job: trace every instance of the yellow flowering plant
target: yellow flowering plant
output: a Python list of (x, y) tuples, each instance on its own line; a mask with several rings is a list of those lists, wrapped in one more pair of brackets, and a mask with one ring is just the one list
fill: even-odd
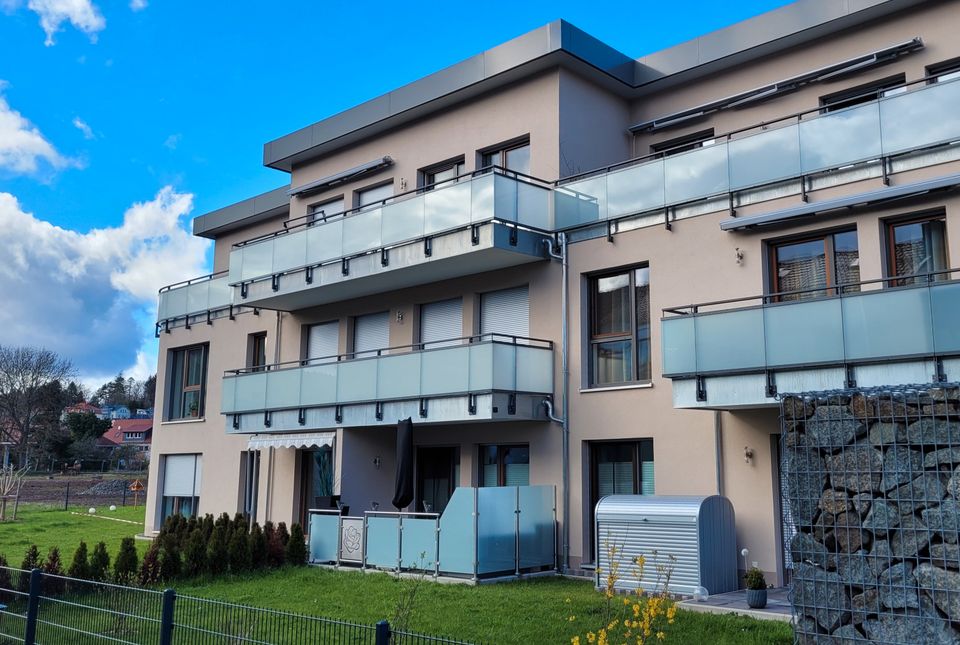
[[(610, 565), (607, 571), (597, 568), (597, 575), (602, 576), (605, 584), (602, 593), (602, 620), (598, 628), (571, 637), (571, 645), (610, 645), (617, 644), (643, 645), (664, 641), (667, 637), (669, 628), (676, 622), (677, 609), (668, 591), (675, 558), (669, 555), (665, 564), (660, 562), (656, 551), (652, 552), (657, 572), (655, 588), (648, 591), (639, 586), (628, 595), (624, 595), (621, 602), (615, 602), (617, 583), (620, 579), (620, 556), (623, 550), (615, 546), (608, 546), (607, 551)], [(648, 559), (641, 555), (632, 559), (636, 579), (641, 581)], [(576, 616), (568, 616), (568, 622), (576, 622)]]

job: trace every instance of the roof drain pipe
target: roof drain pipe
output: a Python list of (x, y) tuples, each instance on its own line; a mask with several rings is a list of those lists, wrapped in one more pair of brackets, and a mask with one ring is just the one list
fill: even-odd
[(569, 377), (568, 355), (569, 351), (568, 318), (568, 293), (569, 287), (567, 238), (564, 232), (557, 232), (555, 242), (546, 239), (543, 242), (550, 257), (560, 261), (562, 268), (561, 315), (561, 336), (562, 396), (561, 417), (555, 416), (552, 402), (548, 399), (543, 402), (549, 419), (562, 427), (562, 550), (560, 566), (561, 573), (567, 573), (569, 567), (570, 549), (569, 541), (570, 529), (569, 450)]

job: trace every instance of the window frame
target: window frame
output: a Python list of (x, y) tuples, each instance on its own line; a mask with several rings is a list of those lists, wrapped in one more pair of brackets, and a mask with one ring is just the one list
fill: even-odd
[[(484, 484), (484, 469), (489, 466), (484, 461), (485, 451), (490, 448), (496, 448), (497, 453), (496, 458), (497, 480), (495, 486), (499, 487), (506, 486), (506, 470), (505, 455), (508, 449), (513, 448), (525, 448), (527, 452), (528, 481), (529, 483), (529, 470), (531, 463), (531, 452), (529, 443), (517, 442), (519, 443), (502, 443), (480, 444), (478, 447), (478, 463), (479, 467), (477, 487), (486, 487)], [(490, 467), (495, 464), (489, 464)]]
[[(524, 147), (531, 148), (531, 144), (529, 134), (508, 141), (481, 149), (477, 151), (477, 166), (478, 170), (489, 170), (498, 167), (522, 174), (526, 174), (521, 171), (510, 170), (507, 166), (506, 161), (506, 157), (508, 152)], [(489, 164), (485, 163), (485, 157), (496, 155), (496, 162)]]
[(651, 154), (661, 157), (667, 157), (700, 148), (716, 144), (717, 138), (713, 127), (707, 129), (655, 143), (650, 144), (650, 150)]
[[(168, 365), (176, 367), (177, 362), (176, 355), (182, 353), (184, 357), (181, 367), (181, 383), (179, 395), (175, 397), (174, 390), (176, 379), (176, 373), (172, 370), (168, 370), (167, 383), (165, 388), (168, 398), (166, 405), (166, 421), (200, 420), (205, 418), (206, 386), (209, 356), (209, 344), (203, 343), (170, 349), (168, 356)], [(196, 385), (187, 385), (190, 366), (189, 356), (191, 351), (201, 350), (201, 372), (200, 383)], [(183, 409), (185, 401), (185, 395), (189, 392), (199, 392), (196, 415), (184, 414)], [(174, 404), (179, 401), (179, 412), (174, 416)]]
[[(325, 222), (333, 218), (342, 216), (346, 209), (345, 195), (341, 195), (325, 199), (308, 205), (306, 214), (307, 220), (307, 226), (311, 226), (319, 222)], [(338, 202), (340, 203), (340, 211), (329, 215), (324, 213), (324, 207)]]
[(887, 92), (904, 86), (906, 82), (906, 77), (904, 73), (900, 73), (825, 95), (819, 96), (820, 114), (826, 114), (868, 103), (883, 97)]
[[(855, 225), (817, 231), (790, 237), (765, 241), (768, 276), (767, 282), (769, 298), (768, 302), (791, 302), (795, 300), (804, 300), (804, 298), (783, 298), (783, 293), (791, 293), (795, 290), (784, 292), (781, 288), (778, 267), (778, 257), (777, 252), (779, 248), (819, 240), (823, 242), (826, 267), (827, 282), (821, 290), (825, 293), (821, 296), (813, 296), (805, 299), (814, 299), (836, 295), (840, 295), (841, 289), (837, 280), (837, 266), (834, 236), (845, 233), (854, 233), (857, 240), (857, 251), (859, 260), (859, 231)], [(842, 289), (843, 293), (851, 293), (855, 292), (851, 286)], [(814, 292), (813, 288), (802, 291)]]
[(458, 183), (461, 177), (465, 172), (465, 159), (464, 154), (460, 156), (424, 167), (418, 170), (418, 190), (425, 192), (435, 189), (437, 184), (435, 177), (436, 174), (449, 170), (454, 169), (456, 177), (440, 181), (444, 184)]
[[(652, 281), (649, 281), (650, 266), (648, 262), (609, 271), (587, 275), (588, 318), (587, 323), (587, 354), (589, 358), (587, 366), (587, 379), (586, 389), (602, 389), (652, 383), (653, 378), (652, 357), (652, 324), (648, 300), (647, 323), (647, 332), (648, 356), (647, 367), (648, 375), (644, 378), (640, 378), (639, 344), (636, 291), (636, 271), (646, 269), (648, 273), (648, 290)], [(630, 305), (630, 329), (626, 332), (614, 332), (603, 334), (596, 334), (598, 310), (596, 286), (599, 280), (616, 276), (627, 273), (629, 277)], [(594, 347), (599, 344), (624, 340), (631, 340), (633, 345), (631, 355), (633, 366), (630, 380), (612, 383), (596, 383), (596, 359)]]
[[(248, 334), (248, 347), (247, 366), (251, 371), (256, 372), (265, 371), (267, 364), (267, 346), (266, 348), (267, 334), (265, 331)], [(257, 361), (262, 355), (262, 362)]]
[(913, 274), (897, 275), (897, 268), (894, 231), (897, 227), (933, 221), (941, 221), (943, 228), (943, 243), (944, 265), (943, 272), (950, 268), (949, 251), (949, 244), (947, 238), (947, 229), (946, 214), (944, 210), (939, 209), (890, 218), (882, 221), (882, 228), (884, 252), (884, 267), (888, 275), (884, 285), (891, 287), (908, 286), (919, 283), (923, 278), (927, 282), (949, 279), (950, 275), (945, 273), (939, 276), (930, 276), (926, 274)]
[[(960, 78), (960, 58), (954, 58), (942, 62), (926, 66), (925, 73), (928, 78), (927, 83), (932, 84), (949, 81)], [(955, 75), (954, 78), (942, 78), (949, 75)]]
[[(353, 191), (353, 203), (354, 209), (363, 209), (374, 208), (381, 205), (396, 195), (393, 191), (393, 179), (368, 185), (358, 188)], [(361, 204), (361, 196), (363, 193), (383, 188), (388, 186), (391, 188), (391, 195), (367, 204)]]

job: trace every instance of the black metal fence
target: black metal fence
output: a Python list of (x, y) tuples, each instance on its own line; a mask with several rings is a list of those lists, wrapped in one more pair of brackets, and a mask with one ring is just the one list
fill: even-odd
[(793, 569), (791, 594), (797, 642), (960, 643), (960, 538), (960, 386), (953, 384), (843, 390), (783, 396), (781, 403), (782, 435), (782, 494), (783, 528), (788, 564)]
[(66, 643), (73, 645), (99, 645), (109, 643), (129, 645), (312, 645), (319, 643), (362, 645), (383, 645), (398, 644), (423, 645), (432, 643), (468, 645), (463, 641), (392, 629), (387, 620), (371, 625), (261, 608), (178, 594), (172, 589), (161, 591), (102, 583), (46, 574), (37, 569), (30, 571), (0, 567), (0, 644), (51, 645)]

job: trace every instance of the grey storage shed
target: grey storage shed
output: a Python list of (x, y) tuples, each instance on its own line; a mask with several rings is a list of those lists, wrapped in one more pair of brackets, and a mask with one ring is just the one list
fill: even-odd
[[(595, 514), (596, 562), (601, 571), (596, 576), (597, 588), (604, 588), (612, 563), (618, 563), (619, 579), (615, 586), (621, 590), (634, 590), (640, 584), (645, 591), (656, 591), (663, 583), (657, 564), (673, 567), (668, 591), (674, 594), (693, 595), (698, 587), (704, 587), (711, 595), (738, 589), (737, 558), (734, 511), (731, 502), (723, 496), (672, 496), (610, 495), (598, 501)], [(642, 554), (646, 559), (646, 565), (640, 580), (634, 559)]]

